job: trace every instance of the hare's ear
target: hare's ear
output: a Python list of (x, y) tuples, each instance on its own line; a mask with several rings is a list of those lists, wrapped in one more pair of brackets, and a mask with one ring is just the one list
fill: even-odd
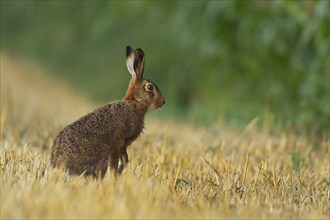
[(133, 78), (135, 78), (137, 76), (135, 71), (134, 68), (135, 55), (134, 50), (132, 47), (128, 46), (126, 48), (126, 63), (128, 71), (129, 71)]
[(144, 51), (143, 53), (142, 49), (138, 49), (134, 50), (132, 47), (128, 46), (126, 48), (126, 63), (128, 71), (131, 73), (132, 77), (132, 78), (136, 78), (138, 80), (142, 80), (143, 76), (144, 66)]
[(142, 49), (139, 48), (135, 50), (135, 54), (134, 69), (140, 79), (144, 78), (143, 77), (144, 69), (145, 57), (144, 53)]

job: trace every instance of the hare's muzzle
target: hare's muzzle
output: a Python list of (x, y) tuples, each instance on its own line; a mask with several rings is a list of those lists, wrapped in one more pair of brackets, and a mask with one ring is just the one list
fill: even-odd
[(162, 107), (165, 103), (165, 98), (163, 98), (161, 99), (161, 103), (160, 107)]
[(165, 103), (165, 98), (161, 97), (157, 100), (157, 101), (153, 103), (152, 107), (156, 109), (161, 108)]

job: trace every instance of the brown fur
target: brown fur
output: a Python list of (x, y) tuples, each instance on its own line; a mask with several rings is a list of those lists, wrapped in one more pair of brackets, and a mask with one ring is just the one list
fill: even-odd
[[(149, 107), (159, 108), (166, 102), (157, 86), (147, 80), (143, 80), (144, 58), (144, 52), (140, 49), (134, 49), (127, 46), (127, 64), (132, 77), (125, 96), (122, 101), (115, 101), (95, 110), (79, 119), (66, 127), (59, 133), (55, 140), (51, 150), (51, 165), (54, 167), (63, 166), (71, 174), (79, 174), (91, 175), (95, 177), (99, 176), (103, 177), (109, 167), (119, 174), (128, 162), (127, 148), (140, 134), (144, 127), (144, 117)], [(149, 84), (154, 85), (154, 91), (148, 91), (145, 86)], [(122, 163), (122, 167), (118, 167), (119, 159)], [(134, 63), (129, 60), (134, 60)]]
[(134, 80), (132, 79), (129, 84), (128, 88), (126, 92), (126, 94), (124, 98), (124, 100), (134, 100), (134, 91), (135, 87)]

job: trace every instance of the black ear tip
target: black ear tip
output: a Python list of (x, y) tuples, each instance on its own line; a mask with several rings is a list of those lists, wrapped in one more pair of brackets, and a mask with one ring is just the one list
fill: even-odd
[(126, 56), (129, 56), (133, 50), (134, 49), (130, 46), (127, 46), (126, 49)]
[(140, 53), (143, 57), (144, 55), (144, 53), (142, 49), (140, 48), (139, 48), (135, 50), (139, 52), (139, 55)]

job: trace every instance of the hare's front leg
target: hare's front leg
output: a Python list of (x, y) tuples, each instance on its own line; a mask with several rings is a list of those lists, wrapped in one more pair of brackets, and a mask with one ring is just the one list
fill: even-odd
[(120, 150), (120, 156), (121, 164), (118, 168), (118, 172), (121, 173), (122, 173), (122, 172), (124, 168), (127, 164), (129, 162), (128, 155), (126, 149), (127, 147), (126, 146), (124, 147)]
[(109, 156), (110, 161), (109, 162), (110, 169), (114, 171), (115, 175), (116, 173), (118, 168), (119, 156), (117, 152), (111, 152)]

